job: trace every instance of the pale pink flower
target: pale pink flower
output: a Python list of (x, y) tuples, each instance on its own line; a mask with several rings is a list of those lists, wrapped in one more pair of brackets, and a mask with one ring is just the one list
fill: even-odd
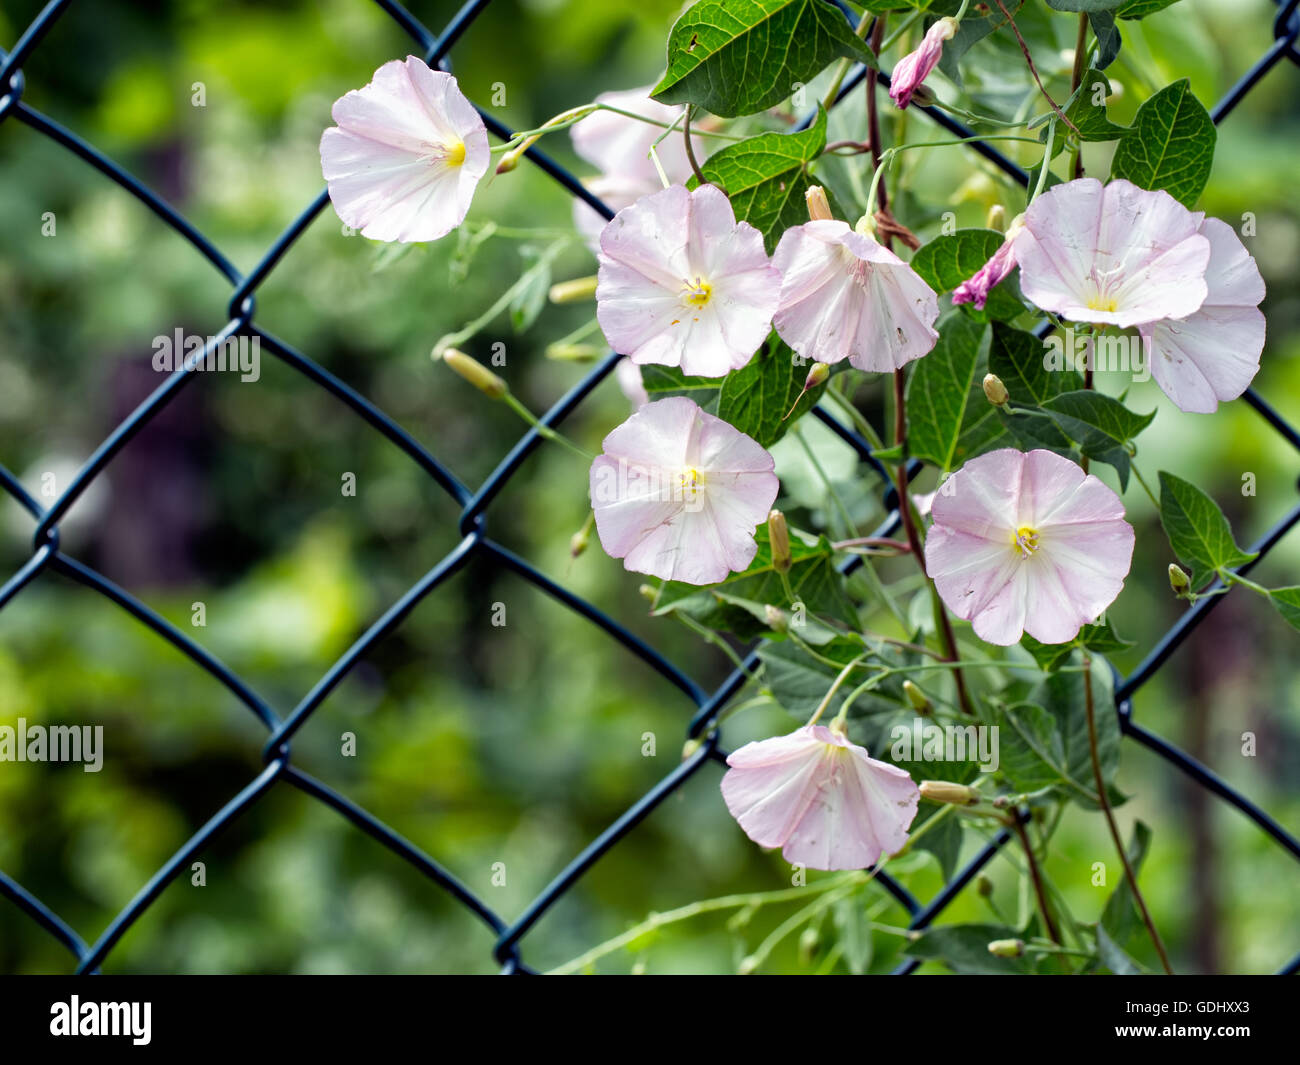
[(945, 17), (936, 21), (927, 31), (918, 47), (899, 61), (891, 74), (889, 94), (900, 109), (906, 108), (916, 90), (940, 62), (944, 43), (956, 34), (959, 24), (955, 18)]
[(1118, 496), (1095, 476), (1085, 474), (1077, 464), (1048, 450), (1019, 451), (1005, 448), (974, 458), (947, 480), (936, 496), (932, 510), (934, 522), (925, 541), (926, 566), (944, 602), (959, 617), (971, 621), (976, 635), (992, 644), (1012, 645), (1026, 632), (1043, 643), (1063, 643), (1073, 639), (1083, 625), (1094, 621), (1118, 596), (1130, 566), (1135, 537)]
[(1210, 241), (1199, 232), (1204, 214), (1191, 212), (1163, 190), (1146, 191), (1122, 179), (1106, 185), (1089, 178), (1062, 183), (1038, 197), (1025, 213), (1024, 227), (1016, 238), (1014, 252), (1021, 269), (1020, 282), (1023, 294), (1037, 306), (1074, 321), (1131, 327), (1165, 318), (1181, 318), (1196, 312), (1207, 295), (1205, 275), (1210, 255)]
[[(680, 117), (682, 108), (664, 105), (649, 98), (649, 87), (639, 89), (602, 93), (594, 101), (665, 124), (660, 126), (605, 110), (598, 110), (574, 125), (570, 131), (575, 153), (600, 171), (599, 175), (583, 183), (615, 213), (662, 188), (663, 183), (649, 155), (652, 145), (670, 184), (685, 184), (692, 173), (681, 132), (671, 132), (655, 145), (670, 125)], [(607, 220), (584, 202), (575, 198), (573, 208), (575, 225), (593, 253), (598, 251), (600, 233)]]
[(785, 860), (819, 870), (863, 869), (876, 864), (882, 853), (895, 854), (908, 840), (907, 830), (917, 811), (920, 790), (905, 770), (869, 757), (866, 749), (850, 742), (838, 729), (809, 724), (787, 735), (749, 743), (727, 757), (729, 768), (721, 782), (721, 792), (729, 811), (752, 841), (764, 847), (780, 847)]
[(973, 303), (977, 309), (984, 310), (990, 291), (1011, 273), (1017, 265), (1014, 249), (1015, 239), (1023, 227), (1023, 215), (1011, 222), (1007, 230), (1004, 241), (986, 263), (970, 278), (959, 285), (953, 292), (951, 299), (952, 304)]
[(1256, 264), (1231, 226), (1217, 219), (1207, 218), (1199, 230), (1209, 241), (1212, 250), (1205, 278), (1209, 291), (1201, 308), (1183, 319), (1167, 319), (1139, 326), (1154, 379), (1179, 408), (1187, 412), (1212, 413), (1219, 402), (1234, 399), (1244, 392), (1257, 373), (1266, 333), (1265, 317), (1257, 307), (1265, 295), (1265, 285)]
[(871, 238), (838, 220), (815, 220), (785, 231), (772, 260), (783, 279), (774, 325), (781, 338), (800, 355), (812, 361), (831, 364), (847, 358), (853, 366), (863, 371), (890, 372), (931, 351), (939, 337), (933, 326), (939, 314), (936, 294), (909, 265)]
[(662, 104), (649, 98), (648, 88), (603, 93), (595, 98), (595, 102), (653, 120), (646, 123), (609, 110), (597, 110), (571, 127), (571, 138), (576, 153), (606, 176), (618, 176), (648, 184), (651, 190), (661, 187), (661, 181), (649, 154), (652, 146), (671, 181), (687, 179), (691, 172), (681, 132), (665, 134), (667, 127), (680, 118), (682, 108)]
[(463, 222), (477, 185), (487, 170), (490, 154), (485, 124), (449, 74), (433, 70), (415, 56), (383, 64), (366, 87), (346, 94), (333, 104), (332, 115), (338, 125), (325, 130), (320, 143), (322, 168), (335, 210), (344, 223), (374, 240), (408, 242), (435, 240)]
[(628, 358), (624, 357), (619, 360), (615, 367), (615, 375), (618, 386), (635, 410), (649, 401), (649, 397), (640, 368)]
[(603, 453), (594, 460), (590, 472), (590, 494), (601, 544), (611, 557), (623, 559), (627, 570), (698, 585), (714, 584), (749, 566), (756, 553), (755, 528), (766, 519), (780, 487), (771, 455), (758, 443), (723, 420), (705, 413), (688, 397), (670, 397), (644, 405), (603, 440)]
[(597, 319), (611, 347), (639, 364), (678, 366), (688, 375), (719, 377), (746, 364), (769, 333), (781, 286), (781, 276), (768, 259), (760, 232), (746, 222), (738, 222), (724, 193), (708, 184), (689, 192), (677, 184), (646, 197), (618, 213), (602, 232), (597, 291)]

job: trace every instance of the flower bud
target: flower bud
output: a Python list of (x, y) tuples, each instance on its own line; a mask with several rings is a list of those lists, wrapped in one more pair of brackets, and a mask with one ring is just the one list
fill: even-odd
[(830, 374), (830, 368), (826, 363), (816, 362), (812, 364), (804, 385), (804, 391), (807, 392), (823, 384), (828, 378)]
[(990, 373), (984, 377), (982, 384), (984, 393), (989, 402), (998, 408), (1003, 406), (1009, 401), (1009, 393), (1004, 383), (997, 375)]
[(833, 219), (827, 196), (823, 187), (819, 186), (810, 186), (805, 195), (809, 217), (812, 221)]
[(1006, 209), (1000, 204), (994, 204), (988, 211), (986, 227), (1001, 232), (1005, 232), (1007, 224)]
[(570, 542), (570, 556), (575, 559), (585, 552), (589, 544), (590, 538), (589, 527), (585, 527), (572, 535)]
[(963, 806), (976, 805), (982, 797), (974, 788), (954, 782), (927, 780), (921, 782), (919, 786), (920, 796), (932, 802)]
[(765, 607), (765, 616), (768, 627), (774, 631), (780, 633), (786, 632), (789, 627), (790, 617), (785, 611), (768, 603)]
[(653, 603), (657, 600), (659, 593), (659, 589), (654, 586), (647, 583), (642, 583), (638, 589), (640, 595), (649, 602)]
[(932, 703), (923, 691), (910, 680), (905, 680), (903, 684), (903, 690), (911, 706), (922, 716), (929, 716), (932, 711)]
[(741, 962), (737, 971), (739, 975), (751, 975), (759, 968), (760, 960), (752, 955), (747, 955)]
[(989, 942), (987, 949), (991, 955), (1004, 958), (1016, 958), (1021, 956), (1024, 952), (1025, 945), (1023, 940), (1017, 939), (1006, 939)]
[(703, 745), (703, 740), (698, 738), (693, 738), (687, 740), (683, 746), (682, 753), (682, 761), (685, 762), (695, 755)]
[(799, 939), (798, 948), (800, 958), (806, 963), (812, 960), (818, 948), (820, 941), (820, 936), (818, 930), (810, 926), (805, 928)]
[(786, 521), (782, 512), (774, 509), (770, 512), (768, 520), (768, 532), (773, 568), (780, 573), (788, 573), (792, 565), (789, 536)]
[(1190, 576), (1176, 564), (1170, 564), (1168, 568), (1168, 577), (1171, 588), (1175, 595), (1180, 596), (1184, 595), (1190, 588)]
[(607, 350), (593, 345), (555, 342), (547, 346), (545, 350), (545, 356), (549, 359), (558, 361), (587, 362), (595, 361)]
[(453, 371), (491, 398), (498, 399), (508, 393), (508, 387), (503, 379), (469, 356), (455, 349), (449, 349), (442, 353), (442, 359)]
[(931, 106), (936, 102), (937, 98), (933, 91), (927, 85), (921, 84), (912, 90), (910, 101), (922, 107)]
[(574, 303), (594, 298), (597, 286), (597, 277), (593, 275), (588, 277), (575, 279), (557, 283), (549, 289), (549, 301), (556, 304)]

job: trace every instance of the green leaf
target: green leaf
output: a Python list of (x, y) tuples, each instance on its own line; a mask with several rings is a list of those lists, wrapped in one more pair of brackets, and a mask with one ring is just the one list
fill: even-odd
[(1044, 341), (1029, 333), (995, 322), (989, 356), (989, 371), (1000, 377), (1008, 390), (1012, 404), (1018, 406), (1038, 406), (1063, 392), (1082, 388), (1083, 380), (1075, 370), (1048, 370), (1045, 365), (1045, 355), (1048, 349)]
[(798, 84), (807, 84), (836, 58), (846, 58), (876, 66), (875, 57), (865, 43), (853, 33), (841, 11), (827, 0), (699, 0), (678, 19), (670, 32), (666, 73), (650, 95), (664, 104), (695, 104), (720, 116), (732, 117), (757, 113), (790, 96)]
[[(792, 611), (784, 610), (788, 620), (796, 624), (796, 634), (801, 641), (812, 646), (820, 646), (830, 642), (842, 635), (842, 631), (824, 624), (815, 617), (804, 615), (796, 622)], [(769, 628), (768, 605), (733, 595), (713, 588), (710, 593), (718, 602), (742, 609), (762, 625), (765, 629)], [(764, 634), (766, 639), (781, 640), (787, 638), (787, 633), (770, 630)]]
[(1097, 39), (1097, 50), (1094, 60), (1097, 70), (1105, 70), (1118, 56), (1122, 46), (1122, 38), (1119, 30), (1115, 23), (1115, 14), (1110, 12), (1095, 12), (1089, 14), (1089, 22), (1092, 30)]
[(1160, 517), (1173, 551), (1181, 561), (1189, 566), (1192, 590), (1199, 588), (1220, 568), (1234, 568), (1257, 558), (1257, 553), (1244, 551), (1236, 544), (1228, 521), (1214, 500), (1192, 484), (1162, 470), (1159, 475), (1160, 485)]
[(1140, 19), (1174, 5), (1178, 0), (1125, 0), (1115, 12), (1118, 17), (1128, 19)]
[(1096, 929), (1099, 961), (1114, 975), (1141, 975), (1146, 971), (1113, 940), (1104, 927), (1098, 925)]
[[(1079, 671), (1051, 673), (1026, 693), (1025, 699), (999, 708), (996, 719), (1000, 732), (1000, 769), (1017, 791), (1034, 791), (1051, 786), (1089, 809), (1096, 808), (1097, 798), (1091, 758), (1083, 673)], [(1092, 691), (1102, 776), (1109, 789), (1118, 765), (1121, 736), (1114, 707), (1109, 666), (1100, 657), (1092, 663)]]
[(1270, 590), (1270, 596), (1274, 606), (1285, 621), (1293, 627), (1300, 631), (1300, 586), (1290, 586)]
[[(784, 230), (808, 220), (805, 192), (810, 187), (806, 167), (820, 155), (826, 144), (826, 114), (819, 106), (816, 122), (805, 131), (790, 134), (767, 133), (735, 143), (710, 156), (702, 165), (701, 170), (707, 180), (725, 190), (738, 219), (747, 221), (763, 233), (768, 252), (772, 253)], [(700, 183), (693, 176), (687, 186), (693, 189)]]
[(995, 322), (987, 362), (983, 367), (977, 366), (975, 374), (977, 381), (973, 388), (955, 454), (957, 466), (994, 448), (1012, 446), (1022, 449), (1045, 448), (1075, 458), (1073, 444), (1049, 417), (1010, 415), (988, 403), (982, 392), (982, 375), (988, 371), (1000, 377), (1008, 389), (1012, 405), (1017, 408), (1036, 409), (1040, 398), (1048, 398), (1064, 390), (1081, 388), (1083, 383), (1077, 371), (1047, 368), (1045, 364), (1049, 348), (1032, 334)]
[(808, 364), (773, 333), (747, 365), (727, 375), (722, 381), (718, 398), (717, 415), (764, 446), (769, 447), (782, 437), (817, 401), (825, 390), (825, 383), (805, 392), (804, 386), (808, 373)]
[[(1119, 139), (1128, 132), (1128, 128), (1114, 123), (1108, 118), (1106, 103), (1112, 92), (1109, 80), (1097, 69), (1090, 69), (1085, 73), (1080, 84), (1065, 110), (1066, 115), (1075, 125), (1084, 141), (1105, 142)], [(1063, 129), (1058, 126), (1058, 134), (1064, 135)]]
[(1070, 660), (1079, 646), (1103, 654), (1109, 654), (1132, 647), (1134, 642), (1123, 639), (1113, 630), (1108, 619), (1103, 618), (1098, 624), (1084, 625), (1075, 640), (1068, 644), (1043, 644), (1027, 634), (1022, 637), (1021, 644), (1034, 658), (1039, 667), (1045, 672), (1053, 672)]
[[(912, 849), (929, 852), (936, 858), (945, 881), (951, 880), (956, 873), (964, 837), (961, 823), (956, 816), (948, 815), (932, 828), (927, 829), (925, 834), (916, 839)], [(921, 825), (917, 824), (912, 829), (913, 836)], [(934, 816), (938, 816), (937, 810)]]
[[(978, 271), (1004, 242), (1004, 235), (994, 230), (971, 228), (940, 236), (930, 241), (917, 250), (910, 263), (918, 275), (938, 293), (949, 293)], [(963, 312), (979, 321), (1012, 320), (1026, 310), (1016, 292), (1012, 278), (1007, 278), (992, 290), (984, 310), (977, 310), (972, 304), (962, 305)]]
[[(773, 698), (796, 719), (807, 719), (815, 710), (827, 693), (840, 669), (865, 651), (862, 642), (856, 638), (844, 636), (817, 649), (820, 657), (836, 664), (836, 669), (811, 656), (792, 642), (765, 644), (757, 650), (764, 667), (764, 681)], [(824, 716), (834, 714), (854, 684), (850, 683), (841, 687), (828, 706)], [(864, 678), (869, 674), (864, 669), (860, 676)]]
[(1120, 6), (1126, 0), (1047, 0), (1047, 5), (1057, 11), (1083, 13), (1110, 11)]
[(1078, 390), (1060, 394), (1041, 404), (1068, 438), (1078, 444), (1083, 455), (1113, 466), (1117, 471), (1122, 489), (1127, 488), (1130, 465), (1130, 442), (1154, 419), (1155, 411), (1142, 415), (1128, 409), (1112, 397), (1090, 390)]
[(843, 950), (843, 957), (851, 973), (858, 975), (865, 974), (870, 965), (873, 953), (873, 942), (871, 925), (867, 912), (863, 895), (856, 894), (836, 902), (833, 907), (833, 921), (838, 934), (838, 942)]
[[(680, 582), (668, 582), (662, 588), (653, 612), (658, 617), (679, 609), (714, 630), (732, 631), (746, 638), (766, 632), (766, 625), (760, 623), (744, 608), (719, 600), (714, 591), (722, 592), (729, 597), (790, 609), (783, 582), (773, 567), (765, 523), (756, 530), (757, 553), (748, 568), (707, 589)], [(845, 593), (843, 579), (834, 565), (835, 554), (829, 540), (823, 537), (810, 544), (793, 534), (790, 538), (792, 566), (788, 576), (793, 593), (809, 614), (832, 618), (852, 628), (858, 625), (857, 611)]]
[(1126, 179), (1145, 189), (1164, 189), (1186, 206), (1192, 207), (1205, 187), (1212, 168), (1217, 131), (1207, 111), (1192, 93), (1189, 79), (1183, 79), (1168, 86), (1142, 104), (1129, 131), (1119, 142), (1112, 161), (1111, 177)]
[(516, 334), (525, 331), (533, 324), (546, 303), (547, 295), (552, 282), (552, 264), (556, 258), (567, 246), (567, 241), (558, 241), (544, 248), (525, 246), (521, 251), (521, 258), (530, 265), (511, 288), (508, 306), (510, 319)]
[(906, 953), (909, 957), (942, 962), (958, 974), (985, 975), (1031, 974), (1034, 970), (1033, 958), (1022, 956), (1018, 958), (1001, 958), (988, 953), (988, 944), (993, 941), (1020, 938), (1016, 931), (1005, 926), (989, 924), (966, 924), (945, 926), (925, 930), (920, 937), (907, 946)]
[(643, 365), (641, 369), (642, 381), (650, 401), (677, 396), (689, 397), (706, 412), (716, 414), (718, 397), (723, 379), (684, 375), (678, 367), (655, 365)]
[[(955, 35), (944, 45), (938, 68), (957, 85), (962, 85), (960, 61), (971, 48), (1007, 23), (1007, 18), (990, 4), (990, 13), (982, 17), (969, 10), (962, 19)], [(935, 14), (954, 15), (961, 5), (958, 1), (936, 6)], [(1014, 18), (1025, 0), (1004, 0), (1004, 5)]]
[(977, 362), (988, 331), (987, 327), (960, 313), (949, 313), (939, 324), (940, 337), (934, 349), (924, 358), (918, 361), (909, 381), (906, 396), (909, 450), (913, 456), (931, 462), (946, 472), (951, 469)]
[[(1141, 923), (1141, 916), (1121, 863), (1118, 869), (1119, 882), (1106, 902), (1098, 928), (1099, 932), (1104, 929), (1116, 944), (1125, 945)], [(1151, 830), (1144, 822), (1135, 821), (1133, 837), (1125, 850), (1135, 877), (1139, 876), (1151, 842)]]

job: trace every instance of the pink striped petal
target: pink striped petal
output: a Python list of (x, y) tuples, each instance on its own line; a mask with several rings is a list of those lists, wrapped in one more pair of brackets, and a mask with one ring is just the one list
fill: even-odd
[(820, 725), (806, 726), (789, 735), (750, 743), (730, 755), (721, 788), (725, 804), (746, 834), (762, 847), (780, 847), (786, 860), (816, 869), (839, 870), (867, 868), (877, 862), (882, 853), (893, 854), (903, 847), (919, 801), (919, 789), (904, 770), (869, 757), (865, 749), (848, 741), (843, 734)]

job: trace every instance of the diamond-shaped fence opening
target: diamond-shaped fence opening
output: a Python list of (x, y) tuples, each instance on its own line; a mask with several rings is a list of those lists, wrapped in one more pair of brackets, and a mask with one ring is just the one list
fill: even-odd
[[(215, 267), (232, 286), (225, 327), (148, 396), (97, 448), (62, 494), (48, 507), (41, 506), (2, 464), (0, 486), (29, 513), (34, 524), (31, 558), (0, 587), (0, 610), (47, 571), (55, 572), (99, 593), (182, 652), (242, 702), (267, 730), (263, 770), (206, 822), (149, 880), (95, 941), (89, 944), (48, 906), (0, 870), (0, 892), (64, 945), (74, 958), (77, 972), (96, 972), (122, 937), (201, 849), (277, 784), (288, 784), (318, 800), (400, 856), (489, 926), (496, 938), (493, 954), (505, 973), (532, 972), (522, 958), (523, 939), (579, 879), (654, 809), (709, 764), (726, 763), (716, 722), (757, 661), (756, 651), (716, 689), (708, 692), (633, 633), (490, 538), (487, 521), (493, 501), (544, 439), (536, 428), (528, 430), (477, 489), (466, 485), (383, 411), (328, 371), (256, 323), (256, 291), (329, 201), (325, 190), (289, 225), (250, 272), (244, 275), (184, 217), (98, 149), (25, 103), (23, 65), (72, 1), (51, 0), (8, 52), (0, 50), (0, 122), (19, 122), (67, 149), (141, 201)], [(229, 668), (144, 603), (60, 549), (59, 522), (120, 451), (195, 377), (195, 369), (222, 341), (239, 336), (258, 337), (263, 348), (341, 401), (409, 456), (460, 508), (460, 542), (397, 601), (344, 653), (290, 712), (282, 716)], [(686, 736), (700, 741), (693, 754), (649, 790), (592, 842), (512, 921), (500, 915), (434, 859), (346, 797), (294, 766), (290, 741), (365, 654), (394, 630), (415, 607), (475, 556), (519, 575), (585, 618), (671, 681), (695, 707)], [(1181, 750), (1134, 720), (1134, 697), (1223, 598), (1215, 596), (1198, 601), (1170, 628), (1131, 675), (1116, 680), (1115, 698), (1120, 730), (1254, 821), (1275, 843), (1300, 862), (1300, 841), (1260, 807)], [(1284, 59), (1300, 65), (1300, 0), (1278, 0), (1272, 44), (1211, 112), (1216, 124), (1226, 119), (1257, 84)], [(928, 927), (1013, 836), (1005, 829), (989, 841), (931, 900), (922, 903), (883, 869), (874, 878), (906, 909), (912, 930)], [(398, 3), (375, 1), (415, 43), (429, 64), (438, 67), (491, 0), (469, 0), (440, 34), (434, 34)], [(620, 356), (609, 354), (540, 419), (548, 428), (561, 424), (613, 369)], [(608, 218), (613, 213), (572, 175), (534, 147), (526, 156), (558, 183)], [(878, 473), (885, 474), (869, 443), (820, 407), (813, 412)], [(1300, 434), (1252, 389), (1244, 397), (1271, 428), (1300, 452)], [(1259, 557), (1241, 570), (1250, 570), (1300, 521), (1299, 504), (1251, 547)], [(970, 147), (1024, 186), (1027, 172), (985, 142), (972, 140)], [(928, 118), (959, 137), (972, 138), (973, 132), (941, 110), (921, 106)], [(882, 497), (889, 516), (873, 535), (888, 536), (901, 524), (892, 487)], [(843, 81), (836, 104), (869, 77), (860, 65)], [(501, 122), (480, 110), (489, 132), (503, 140), (513, 135)], [(1299, 953), (1280, 972), (1300, 972)], [(920, 962), (902, 963), (895, 972), (909, 974)]]

